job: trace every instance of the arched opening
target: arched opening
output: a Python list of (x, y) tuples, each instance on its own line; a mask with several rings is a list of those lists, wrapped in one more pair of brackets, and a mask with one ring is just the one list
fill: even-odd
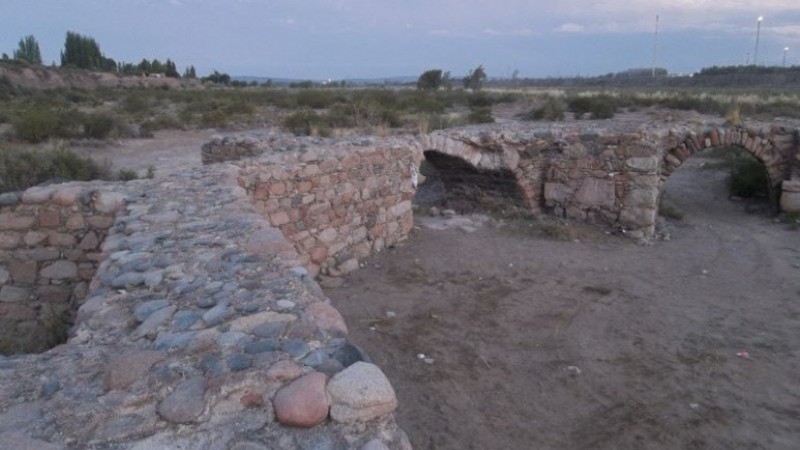
[(420, 208), (440, 207), (454, 210), (460, 213), (470, 213), (479, 211), (503, 215), (514, 215), (526, 210), (522, 191), (513, 172), (506, 168), (490, 169), (477, 168), (464, 159), (433, 150), (423, 152), (425, 157), (419, 172), (426, 178), (418, 188), (415, 201)]
[(668, 220), (681, 220), (685, 217), (709, 217), (713, 215), (720, 217), (729, 216), (744, 212), (752, 214), (770, 215), (778, 212), (779, 184), (775, 182), (763, 160), (743, 146), (733, 145), (706, 148), (693, 153), (684, 159), (680, 165), (673, 167), (668, 176), (663, 178), (659, 199), (659, 215)]

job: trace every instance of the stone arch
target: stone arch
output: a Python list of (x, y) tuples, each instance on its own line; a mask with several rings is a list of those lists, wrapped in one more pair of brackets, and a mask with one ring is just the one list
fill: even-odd
[(531, 181), (520, 166), (520, 155), (518, 149), (506, 140), (502, 134), (484, 131), (474, 135), (466, 133), (457, 137), (442, 133), (437, 133), (420, 136), (415, 146), (415, 151), (419, 153), (418, 162), (426, 160), (445, 173), (445, 186), (449, 183), (451, 190), (465, 183), (470, 184), (480, 192), (491, 197), (503, 196), (515, 206), (521, 207), (532, 212), (539, 212), (543, 203), (541, 186)]
[(426, 150), (424, 154), (426, 161), (433, 166), (444, 186), (444, 200), (447, 207), (459, 211), (468, 212), (479, 209), (486, 210), (517, 210), (525, 208), (525, 201), (521, 189), (513, 172), (506, 168), (488, 169), (476, 167), (464, 159), (434, 150)]
[(770, 193), (771, 201), (777, 205), (782, 182), (789, 179), (791, 169), (781, 147), (785, 147), (784, 139), (795, 139), (793, 134), (780, 134), (774, 128), (766, 132), (742, 127), (732, 127), (730, 128), (716, 128), (700, 132), (690, 131), (679, 137), (671, 137), (672, 141), (663, 155), (660, 168), (660, 193), (663, 192), (663, 186), (670, 175), (676, 170), (689, 158), (696, 153), (710, 148), (735, 146), (744, 149), (763, 164), (767, 172), (770, 183)]
[(733, 146), (743, 148), (763, 163), (767, 170), (772, 185), (776, 186), (789, 177), (789, 168), (783, 155), (773, 141), (775, 137), (771, 134), (761, 135), (755, 130), (738, 127), (725, 129), (723, 128), (708, 130), (700, 133), (688, 132), (682, 138), (676, 139), (677, 143), (665, 152), (662, 160), (660, 177), (662, 182), (691, 156), (698, 152), (709, 148)]

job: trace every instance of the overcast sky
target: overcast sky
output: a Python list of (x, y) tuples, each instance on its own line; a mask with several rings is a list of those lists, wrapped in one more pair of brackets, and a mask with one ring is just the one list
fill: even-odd
[(34, 34), (40, 42), (45, 62), (57, 60), (67, 29), (95, 37), (106, 55), (120, 61), (137, 61), (145, 58), (174, 59), (180, 68), (193, 63), (203, 75), (214, 68), (231, 74), (316, 79), (416, 75), (426, 68), (442, 68), (460, 76), (476, 64), (484, 64), (490, 76), (508, 76), (515, 68), (524, 76), (592, 75), (651, 65), (655, 15), (660, 15), (659, 65), (673, 72), (690, 72), (709, 65), (741, 64), (754, 55), (757, 16), (764, 15), (758, 62), (780, 65), (784, 47), (789, 46), (789, 64), (800, 64), (800, 0), (349, 0), (0, 0), (0, 50), (11, 53), (22, 35)]

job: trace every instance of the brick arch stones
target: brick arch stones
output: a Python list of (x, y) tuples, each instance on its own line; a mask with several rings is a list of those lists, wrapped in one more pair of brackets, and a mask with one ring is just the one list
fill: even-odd
[(444, 134), (421, 135), (415, 146), (418, 161), (427, 160), (438, 170), (444, 184), (449, 205), (461, 210), (466, 210), (476, 206), (476, 196), (484, 196), (485, 200), (502, 202), (508, 205), (538, 212), (541, 204), (540, 191), (521, 165), (519, 149), (512, 145), (501, 135), (490, 132), (471, 136), (456, 136)]
[(791, 154), (797, 152), (796, 132), (777, 126), (773, 126), (763, 130), (740, 127), (718, 128), (701, 131), (689, 131), (679, 135), (671, 136), (660, 163), (660, 179), (662, 187), (669, 176), (689, 158), (696, 153), (710, 148), (738, 147), (745, 150), (761, 162), (767, 170), (772, 194), (776, 200), (783, 182), (791, 179), (792, 173)]

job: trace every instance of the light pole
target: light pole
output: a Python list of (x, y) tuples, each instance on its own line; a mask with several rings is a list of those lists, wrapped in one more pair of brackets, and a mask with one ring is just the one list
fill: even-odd
[(783, 52), (783, 64), (782, 62), (783, 67), (786, 67), (787, 58), (787, 54), (789, 50), (789, 49), (788, 45), (787, 47), (784, 47)]
[(753, 65), (757, 65), (758, 53), (759, 48), (760, 32), (761, 25), (764, 19), (764, 17), (763, 16), (759, 16), (757, 20), (757, 31), (754, 54)]

